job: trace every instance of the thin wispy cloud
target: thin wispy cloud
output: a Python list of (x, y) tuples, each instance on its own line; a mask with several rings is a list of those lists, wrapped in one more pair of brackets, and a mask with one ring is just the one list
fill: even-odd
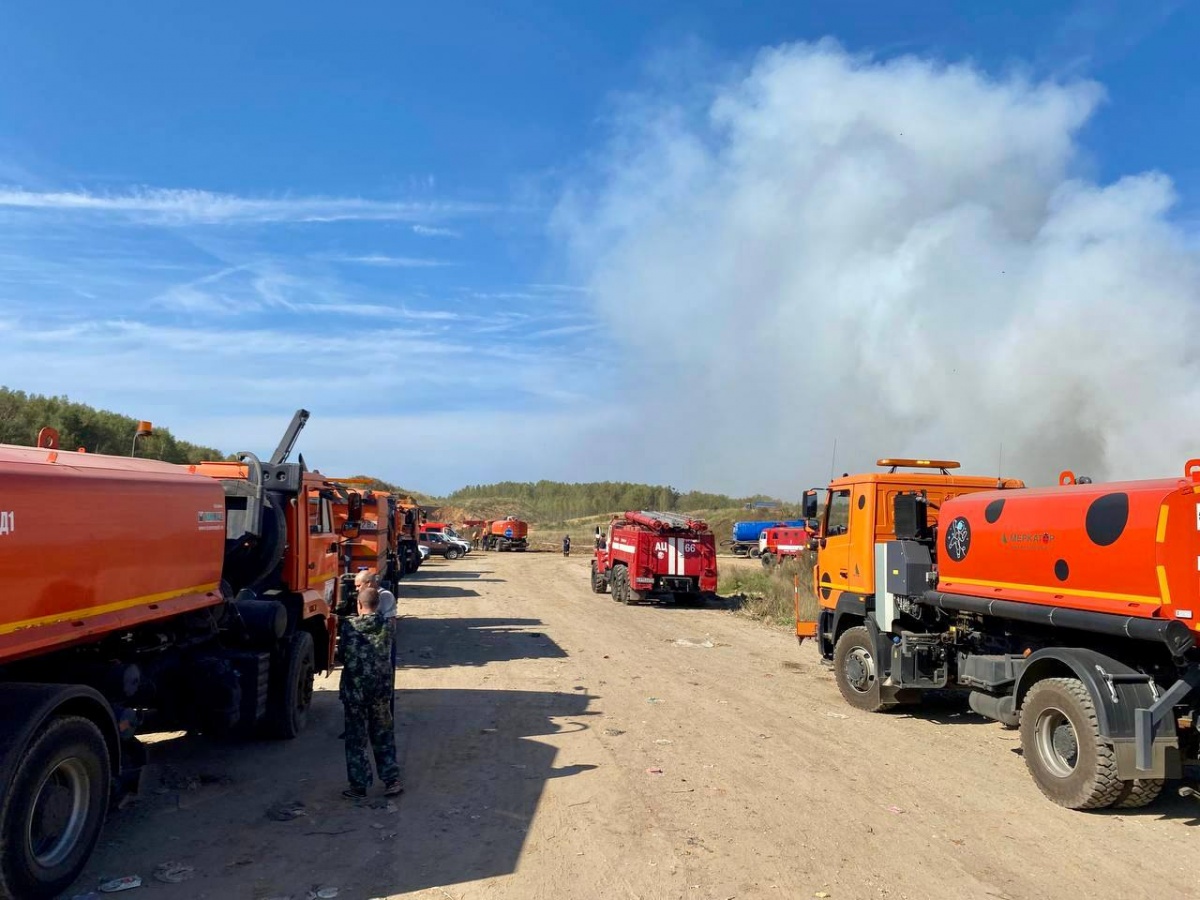
[(428, 237), (436, 237), (459, 238), (462, 236), (460, 232), (450, 228), (416, 224), (412, 226), (412, 231), (416, 234)]
[(384, 267), (405, 268), (433, 268), (450, 266), (456, 264), (443, 260), (431, 258), (371, 254), (373, 255), (331, 257), (330, 261), (342, 263)]
[(168, 225), (292, 222), (395, 221), (420, 223), (444, 218), (490, 214), (497, 211), (497, 207), (480, 203), (387, 201), (352, 197), (295, 196), (273, 197), (252, 197), (189, 189), (139, 189), (124, 193), (99, 193), (87, 191), (32, 191), (17, 187), (2, 187), (0, 191), (0, 208), (65, 212), (83, 214), (114, 215)]

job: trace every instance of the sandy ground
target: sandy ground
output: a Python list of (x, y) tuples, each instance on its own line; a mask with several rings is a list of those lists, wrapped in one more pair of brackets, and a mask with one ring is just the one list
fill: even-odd
[[(1015, 734), (948, 703), (916, 713), (864, 714), (846, 707), (811, 645), (798, 649), (795, 638), (716, 608), (623, 607), (587, 588), (586, 555), (474, 553), (456, 562), (433, 561), (402, 587), (402, 669), (398, 672), (397, 733), (407, 792), (389, 807), (376, 784), (368, 803), (347, 802), (335, 675), (321, 679), (309, 730), (294, 742), (238, 744), (170, 735), (156, 743), (142, 799), (113, 815), (88, 869), (72, 893), (87, 892), (103, 877), (138, 873), (147, 883), (133, 894), (169, 898), (303, 898), (318, 888), (338, 888), (338, 897), (507, 898), (870, 898), (1199, 897), (1189, 850), (1200, 807), (1174, 795), (1133, 814), (1069, 812), (1044, 801), (1026, 774)], [(151, 873), (166, 860), (194, 867), (194, 877), (179, 884), (157, 883)], [(299, 802), (307, 814), (282, 822), (266, 815), (275, 805)]]

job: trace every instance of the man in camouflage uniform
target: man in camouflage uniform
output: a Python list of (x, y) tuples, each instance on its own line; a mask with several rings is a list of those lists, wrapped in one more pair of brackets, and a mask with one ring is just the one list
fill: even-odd
[(379, 594), (376, 588), (368, 586), (358, 593), (359, 615), (342, 619), (341, 640), (343, 663), (339, 693), (345, 709), (345, 751), (349, 788), (342, 795), (352, 799), (363, 799), (373, 780), (369, 744), (380, 779), (385, 785), (384, 796), (396, 796), (402, 791), (397, 764), (391, 698), (394, 688), (394, 671), (391, 661), (394, 619), (382, 616), (379, 611)]

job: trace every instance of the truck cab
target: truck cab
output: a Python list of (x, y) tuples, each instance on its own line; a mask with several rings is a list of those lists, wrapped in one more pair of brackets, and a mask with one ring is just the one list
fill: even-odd
[[(797, 620), (797, 639), (815, 637), (822, 657), (832, 660), (837, 639), (848, 629), (862, 625), (874, 610), (875, 585), (878, 563), (876, 547), (896, 537), (895, 499), (899, 494), (917, 492), (926, 498), (930, 527), (935, 527), (940, 504), (953, 497), (979, 491), (1024, 487), (1020, 480), (951, 474), (961, 464), (951, 460), (881, 458), (876, 462), (884, 471), (845, 475), (832, 481), (826, 491), (824, 508), (812, 546), (818, 553), (813, 573), (813, 588), (821, 608), (817, 622)], [(819, 494), (814, 490), (805, 493), (805, 518), (816, 517)]]

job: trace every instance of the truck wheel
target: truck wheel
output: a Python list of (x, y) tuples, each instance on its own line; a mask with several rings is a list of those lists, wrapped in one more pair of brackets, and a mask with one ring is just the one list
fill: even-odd
[(876, 654), (870, 634), (864, 626), (858, 626), (849, 629), (842, 634), (836, 643), (833, 662), (836, 682), (840, 692), (848, 704), (863, 711), (876, 712), (887, 708), (891, 705), (882, 701), (876, 661)]
[(312, 636), (307, 631), (300, 631), (292, 635), (279, 669), (279, 675), (272, 687), (272, 693), (269, 705), (269, 731), (271, 736), (281, 739), (291, 739), (297, 737), (306, 725), (312, 699), (315, 668), (315, 656)]
[(1164, 785), (1164, 779), (1137, 779), (1124, 782), (1121, 791), (1111, 808), (1127, 809), (1140, 808), (1151, 804), (1159, 797)]
[(747, 555), (752, 558), (759, 558), (761, 554), (760, 548), (754, 547), (747, 551)]
[(761, 563), (764, 569), (768, 569), (772, 567), (773, 561), (773, 557), (771, 553), (767, 552), (768, 553), (762, 553), (760, 557)]
[(626, 566), (621, 565), (614, 566), (611, 572), (613, 599), (620, 603), (628, 605), (630, 601), (629, 595), (628, 572)]
[(591, 565), (591, 588), (594, 593), (601, 594), (605, 593), (608, 588), (606, 581), (602, 573), (599, 572), (596, 562), (594, 560)]
[(102, 733), (92, 721), (76, 715), (53, 719), (33, 741), (17, 765), (15, 778), (0, 805), (0, 896), (46, 898), (58, 896), (78, 877), (96, 844), (107, 810), (111, 774), (109, 753)]
[(1076, 678), (1049, 678), (1036, 683), (1026, 696), (1020, 715), (1020, 738), (1026, 766), (1042, 793), (1058, 805), (1072, 809), (1097, 809), (1109, 806), (1120, 797), (1124, 784), (1117, 778), (1117, 766), (1113, 749), (1101, 739), (1093, 700), (1083, 683)]
[(460, 551), (456, 548), (448, 548), (445, 554), (445, 559), (452, 561), (457, 559), (460, 555)]

